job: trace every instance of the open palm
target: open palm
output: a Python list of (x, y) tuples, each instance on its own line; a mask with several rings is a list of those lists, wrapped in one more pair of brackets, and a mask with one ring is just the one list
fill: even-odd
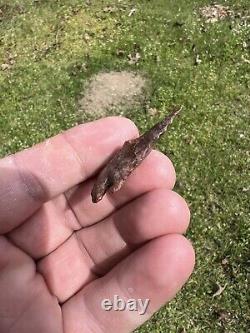
[[(68, 333), (131, 332), (145, 321), (166, 302), (170, 300), (182, 286), (191, 274), (194, 263), (194, 253), (191, 245), (181, 234), (186, 231), (189, 221), (189, 210), (184, 200), (172, 190), (175, 180), (175, 172), (170, 160), (159, 152), (153, 151), (142, 164), (129, 178), (121, 190), (113, 194), (107, 194), (99, 204), (92, 204), (90, 194), (96, 173), (123, 142), (138, 135), (135, 125), (125, 118), (111, 117), (78, 126), (67, 131), (32, 148), (0, 160), (0, 332), (7, 333)], [(150, 299), (149, 307), (143, 316), (136, 311), (104, 311), (101, 305), (103, 299), (113, 299), (115, 294), (124, 299)]]

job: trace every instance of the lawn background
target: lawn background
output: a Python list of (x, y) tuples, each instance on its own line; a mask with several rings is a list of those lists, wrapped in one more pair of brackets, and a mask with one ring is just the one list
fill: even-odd
[[(249, 150), (249, 106), (250, 51), (249, 0), (220, 1), (238, 13), (237, 17), (209, 24), (199, 16), (199, 8), (212, 2), (207, 1), (173, 0), (137, 1), (92, 1), (89, 6), (85, 0), (0, 1), (0, 64), (7, 64), (9, 68), (0, 70), (0, 155), (4, 156), (30, 146), (76, 124), (78, 120), (77, 113), (77, 100), (85, 84), (92, 75), (101, 71), (126, 70), (138, 72), (150, 79), (150, 91), (147, 105), (123, 112), (143, 131), (164, 115), (171, 104), (181, 104), (185, 107), (182, 116), (174, 123), (170, 132), (160, 140), (158, 148), (169, 156), (175, 164), (178, 179), (175, 190), (184, 196), (189, 203), (192, 213), (191, 225), (188, 234), (196, 249), (197, 259), (196, 269), (190, 281), (180, 294), (137, 332), (247, 332), (250, 326), (247, 277), (249, 270)], [(128, 55), (134, 51), (135, 45), (142, 57), (137, 65), (129, 65)], [(217, 288), (216, 283), (226, 287), (221, 296), (211, 297)], [(160, 113), (152, 117), (146, 113), (147, 106), (157, 108)], [(124, 56), (118, 56), (116, 50), (124, 50)], [(132, 8), (136, 8), (134, 15), (128, 15)], [(83, 121), (90, 120), (90, 116), (82, 116)], [(102, 10), (110, 5), (114, 10)], [(195, 64), (198, 55), (201, 63)]]

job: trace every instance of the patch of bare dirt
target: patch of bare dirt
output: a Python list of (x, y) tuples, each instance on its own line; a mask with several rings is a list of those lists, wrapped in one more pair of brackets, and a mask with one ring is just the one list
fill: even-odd
[(218, 4), (212, 4), (214, 5), (205, 6), (201, 8), (200, 7), (200, 12), (201, 16), (205, 18), (207, 23), (213, 23), (226, 18), (226, 17), (230, 17), (233, 16), (234, 13), (233, 12), (229, 7)]
[(119, 111), (131, 108), (143, 102), (146, 83), (145, 78), (131, 72), (121, 71), (123, 72), (117, 72), (101, 73), (93, 77), (85, 88), (84, 95), (79, 102), (79, 115), (84, 114), (88, 114), (96, 116), (102, 116), (114, 114), (119, 114)]

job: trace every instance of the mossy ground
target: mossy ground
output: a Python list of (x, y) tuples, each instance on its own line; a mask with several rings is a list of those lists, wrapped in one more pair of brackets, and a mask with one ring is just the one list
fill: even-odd
[[(77, 100), (84, 85), (91, 76), (101, 71), (127, 70), (141, 73), (151, 80), (151, 93), (147, 106), (125, 112), (143, 131), (164, 115), (171, 104), (182, 104), (185, 110), (168, 134), (161, 139), (158, 148), (169, 155), (176, 167), (178, 179), (176, 190), (184, 196), (189, 203), (192, 213), (191, 225), (188, 235), (196, 248), (197, 262), (195, 271), (189, 283), (173, 302), (165, 307), (137, 332), (247, 332), (250, 326), (249, 317), (247, 274), (249, 270), (249, 150), (249, 111), (250, 55), (249, 0), (220, 1), (240, 15), (213, 23), (206, 23), (199, 15), (199, 8), (210, 3), (204, 0), (106, 1), (91, 1), (91, 5), (81, 0), (40, 1), (24, 0), (0, 1), (0, 64), (7, 64), (9, 68), (0, 70), (0, 156), (26, 148), (77, 123), (76, 114)], [(220, 296), (212, 297), (216, 283), (227, 287)], [(129, 63), (128, 56), (138, 52), (141, 57), (136, 64)], [(148, 106), (159, 109), (159, 113), (153, 117), (146, 112)], [(128, 15), (135, 8), (134, 14)]]

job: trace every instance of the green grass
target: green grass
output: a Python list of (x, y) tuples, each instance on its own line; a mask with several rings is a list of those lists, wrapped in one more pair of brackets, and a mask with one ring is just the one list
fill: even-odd
[[(250, 23), (239, 16), (234, 19), (228, 19), (212, 24), (206, 24), (199, 16), (198, 9), (210, 1), (173, 0), (137, 1), (93, 1), (90, 7), (81, 0), (62, 1), (0, 0), (0, 8), (4, 8), (0, 23), (0, 63), (9, 63), (12, 54), (15, 63), (7, 70), (0, 72), (0, 155), (4, 156), (27, 147), (76, 124), (77, 99), (89, 77), (95, 73), (107, 70), (132, 70), (140, 72), (151, 80), (150, 106), (158, 108), (162, 117), (172, 103), (182, 104), (185, 110), (168, 135), (161, 140), (158, 148), (170, 156), (176, 167), (178, 179), (176, 190), (184, 196), (191, 205), (192, 219), (188, 236), (193, 242), (196, 249), (197, 259), (196, 269), (190, 281), (180, 294), (137, 332), (247, 332), (250, 325), (247, 300), (249, 263), (249, 177), (249, 133), (248, 129), (250, 100), (249, 96), (250, 66), (244, 59), (250, 59)], [(159, 115), (154, 117), (146, 114), (145, 107), (130, 111), (126, 113), (143, 131), (158, 120)], [(246, 17), (249, 10), (248, 0), (222, 2)], [(133, 51), (135, 42), (141, 55), (138, 65), (129, 65), (127, 55)], [(227, 288), (219, 297), (212, 297), (216, 281)], [(117, 9), (110, 14), (102, 10), (110, 4)], [(128, 12), (135, 6), (138, 11), (129, 18)], [(116, 53), (118, 49), (126, 51), (123, 57), (118, 57)], [(196, 53), (202, 62), (195, 66)], [(88, 41), (85, 37), (86, 33), (91, 37)], [(222, 259), (228, 259), (223, 266)], [(225, 312), (225, 319), (219, 318)]]

